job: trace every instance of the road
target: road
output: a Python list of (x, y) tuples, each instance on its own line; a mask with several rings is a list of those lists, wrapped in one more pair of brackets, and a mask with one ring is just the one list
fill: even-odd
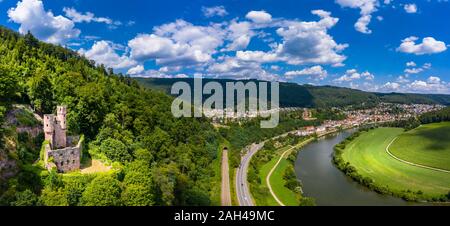
[(239, 206), (253, 206), (255, 205), (252, 198), (249, 187), (248, 186), (247, 177), (247, 173), (251, 158), (255, 154), (264, 146), (264, 141), (263, 143), (257, 144), (252, 144), (241, 159), (241, 164), (237, 171), (236, 178), (236, 192), (238, 200)]
[[(239, 206), (254, 206), (253, 200), (248, 185), (247, 179), (247, 175), (248, 167), (253, 156), (255, 154), (261, 149), (268, 140), (271, 140), (286, 136), (290, 134), (298, 132), (298, 130), (294, 130), (272, 138), (266, 140), (258, 144), (253, 144), (245, 149), (244, 148), (245, 153), (241, 160), (241, 164), (238, 169), (236, 175), (236, 193), (238, 200)], [(322, 136), (328, 135), (328, 133), (321, 135)]]
[(232, 205), (231, 200), (230, 183), (229, 180), (229, 171), (228, 154), (228, 150), (226, 149), (224, 149), (222, 155), (222, 178), (221, 197), (221, 205), (224, 206), (230, 206)]
[(275, 139), (289, 135), (289, 134), (297, 132), (299, 130), (294, 130), (278, 136), (269, 139), (258, 144), (253, 144), (245, 149), (244, 148), (245, 153), (241, 159), (241, 163), (237, 171), (236, 176), (236, 193), (238, 200), (239, 206), (253, 206), (255, 205), (252, 198), (248, 184), (247, 179), (247, 173), (250, 162), (253, 155), (257, 153), (264, 145), (267, 140)]

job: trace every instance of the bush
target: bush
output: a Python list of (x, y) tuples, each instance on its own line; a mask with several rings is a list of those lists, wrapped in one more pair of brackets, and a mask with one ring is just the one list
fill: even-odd
[(61, 188), (59, 188), (54, 190), (48, 187), (46, 187), (42, 192), (42, 193), (39, 199), (39, 204), (45, 206), (69, 206), (69, 203), (67, 199), (67, 195), (65, 191)]
[(10, 204), (13, 206), (33, 206), (37, 204), (38, 198), (33, 192), (27, 189), (26, 191), (16, 193), (15, 201)]
[(127, 147), (121, 141), (111, 138), (109, 138), (102, 142), (102, 143), (100, 147), (100, 151), (106, 155), (109, 159), (113, 161), (117, 161), (123, 163), (128, 162), (132, 160), (132, 156), (128, 151)]
[(83, 193), (81, 199), (81, 204), (87, 206), (117, 206), (121, 204), (120, 200), (121, 190), (120, 182), (111, 176), (98, 176), (88, 185), (86, 189)]
[(300, 202), (300, 206), (316, 206), (316, 203), (314, 198), (308, 197), (305, 197), (301, 198)]

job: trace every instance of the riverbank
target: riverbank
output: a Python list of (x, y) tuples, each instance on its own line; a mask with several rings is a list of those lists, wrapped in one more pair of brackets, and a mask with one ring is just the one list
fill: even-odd
[(314, 201), (317, 206), (397, 206), (408, 205), (410, 204), (401, 199), (389, 196), (382, 195), (370, 190), (349, 178), (333, 165), (332, 160), (334, 146), (340, 143), (353, 133), (356, 130), (352, 129), (339, 132), (319, 139), (304, 146), (296, 156), (295, 165), (295, 173), (297, 178), (301, 181), (303, 193), (305, 196), (314, 198)]
[(269, 142), (252, 158), (248, 173), (248, 179), (252, 195), (257, 206), (296, 206), (300, 205), (301, 193), (301, 185), (295, 175), (294, 167), (295, 157), (298, 150), (303, 146), (316, 139), (312, 137), (300, 137), (292, 134), (284, 137), (275, 138)]
[(286, 180), (286, 175), (287, 169), (288, 171), (290, 166), (293, 169), (295, 162), (288, 160), (289, 156), (293, 155), (294, 157), (303, 146), (315, 140), (314, 138), (310, 138), (294, 146), (288, 146), (286, 151), (284, 151), (270, 162), (269, 163), (270, 171), (266, 174), (267, 170), (261, 171), (261, 177), (265, 180), (265, 184), (268, 188), (271, 194), (276, 201), (280, 206), (299, 206), (302, 198), (301, 191), (301, 185), (299, 186), (297, 191), (293, 191), (285, 186), (290, 182)]
[(402, 128), (378, 128), (371, 130), (357, 132), (339, 144), (335, 146), (333, 161), (338, 168), (353, 180), (378, 193), (398, 197), (408, 201), (419, 201), (442, 202), (447, 201), (450, 188), (450, 174), (431, 170), (406, 164), (393, 158), (385, 151), (387, 147), (393, 140), (404, 132)]

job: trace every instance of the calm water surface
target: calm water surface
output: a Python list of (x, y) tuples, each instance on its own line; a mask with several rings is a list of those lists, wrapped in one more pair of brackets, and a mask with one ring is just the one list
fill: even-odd
[(336, 135), (323, 138), (306, 146), (299, 152), (296, 163), (295, 168), (297, 176), (301, 181), (303, 185), (303, 190), (306, 196), (315, 198), (317, 205), (322, 206), (345, 205), (343, 206), (354, 205), (392, 205), (396, 206), (412, 204), (401, 199), (390, 196), (381, 195), (368, 189), (352, 180), (335, 167), (332, 162), (333, 147), (349, 136), (354, 131), (346, 131)]

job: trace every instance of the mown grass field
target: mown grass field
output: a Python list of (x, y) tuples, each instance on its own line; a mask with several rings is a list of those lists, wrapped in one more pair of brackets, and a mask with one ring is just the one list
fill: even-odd
[[(283, 178), (283, 175), (289, 163), (284, 157), (278, 166), (272, 174), (270, 180), (271, 185), (274, 192), (277, 196), (280, 201), (285, 205), (290, 206), (297, 206), (299, 205), (298, 201), (297, 194), (290, 190), (284, 186), (285, 182)], [(270, 161), (261, 167), (259, 174), (260, 179), (264, 187), (268, 188), (266, 180), (267, 176), (271, 170), (279, 160), (281, 154), (292, 147), (288, 146), (283, 148), (282, 148), (277, 151), (277, 155)], [(266, 199), (266, 203), (271, 206), (279, 206), (279, 205), (270, 193)]]
[(288, 160), (284, 158), (283, 158), (276, 169), (272, 174), (270, 178), (270, 182), (273, 190), (274, 192), (282, 203), (287, 206), (298, 206), (299, 204), (297, 196), (299, 196), (298, 195), (286, 187), (284, 186), (285, 182), (284, 178), (283, 180), (283, 175), (285, 171), (289, 164)]
[[(372, 178), (375, 184), (382, 186), (388, 186), (389, 190), (399, 192), (409, 190), (415, 192), (422, 191), (425, 196), (433, 196), (447, 194), (450, 190), (450, 173), (439, 172), (410, 165), (403, 163), (391, 157), (385, 150), (388, 145), (394, 138), (403, 134), (403, 129), (395, 128), (380, 128), (363, 133), (357, 138), (348, 144), (342, 155), (343, 159), (348, 162), (357, 169), (358, 173), (363, 176)], [(414, 146), (414, 143), (411, 143), (406, 146)]]
[(444, 122), (442, 123), (437, 123), (424, 125), (416, 129), (407, 132), (400, 135), (397, 139), (391, 146), (389, 149), (392, 154), (401, 159), (414, 163), (446, 170), (450, 170), (450, 122)]
[[(262, 166), (259, 172), (259, 176), (262, 184), (268, 191), (268, 187), (266, 182), (266, 178), (271, 169), (273, 168), (276, 163), (278, 159), (277, 156), (270, 161)], [(268, 194), (263, 198), (266, 200), (262, 201), (267, 204), (269, 206), (279, 206), (278, 204), (269, 191)], [(260, 205), (257, 201), (257, 205), (259, 206)]]

